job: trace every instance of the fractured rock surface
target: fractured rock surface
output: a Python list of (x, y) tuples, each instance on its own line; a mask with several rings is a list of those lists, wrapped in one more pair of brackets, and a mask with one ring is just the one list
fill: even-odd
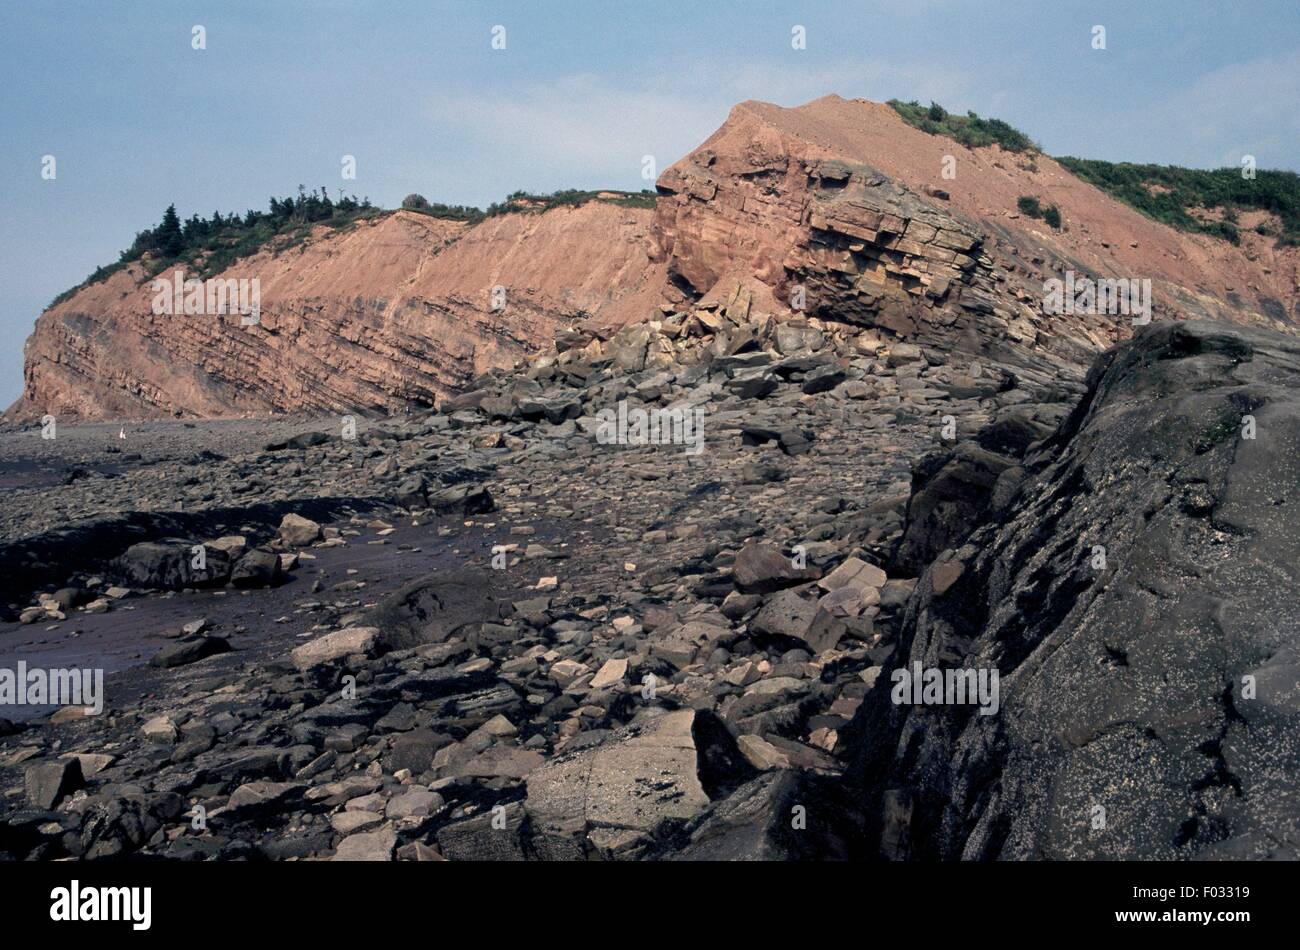
[(883, 676), (853, 722), (852, 782), (875, 807), (879, 852), (890, 858), (1296, 858), (1294, 836), (1300, 814), (1294, 779), (1300, 760), (1300, 693), (1295, 682), (1300, 603), (1294, 595), (1300, 484), (1300, 348), (1292, 338), (1212, 324), (1159, 325), (1098, 361), (1084, 399), (1048, 444), (1025, 460), (1030, 473), (1009, 505), (924, 571), (902, 628), (895, 661), (1001, 670), (1001, 712), (986, 718), (967, 709), (892, 705)]

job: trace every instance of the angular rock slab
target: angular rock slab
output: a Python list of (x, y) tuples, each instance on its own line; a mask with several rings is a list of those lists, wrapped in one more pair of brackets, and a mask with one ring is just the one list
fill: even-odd
[(352, 654), (364, 654), (370, 652), (375, 646), (379, 638), (380, 630), (375, 627), (356, 627), (331, 633), (308, 642), (294, 649), (291, 654), (292, 660), (297, 668), (304, 671), (323, 664), (328, 663)]
[(337, 861), (386, 862), (393, 860), (393, 853), (396, 842), (396, 834), (391, 825), (387, 825), (375, 831), (355, 833), (344, 838), (337, 848), (332, 860)]
[(46, 810), (52, 809), (65, 797), (83, 786), (84, 782), (81, 766), (78, 759), (71, 759), (40, 762), (29, 767), (25, 774), (25, 789), (28, 800), (33, 807)]
[(628, 829), (652, 837), (673, 823), (683, 823), (702, 812), (710, 802), (698, 776), (698, 751), (692, 729), (698, 713), (691, 709), (664, 713), (629, 727), (599, 746), (568, 755), (562, 754), (528, 776), (525, 807), (534, 831), (534, 845), (543, 857), (579, 857), (585, 853), (587, 834), (597, 829)]

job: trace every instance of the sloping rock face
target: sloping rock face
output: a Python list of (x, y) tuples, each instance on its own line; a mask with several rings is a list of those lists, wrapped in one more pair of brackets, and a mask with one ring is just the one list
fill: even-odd
[[(1300, 740), (1300, 598), (1296, 594), (1300, 539), (1300, 345), (1290, 337), (1218, 324), (1188, 323), (1156, 326), (1105, 355), (1090, 374), (1088, 392), (1059, 431), (1024, 460), (1028, 475), (1006, 508), (924, 570), (907, 610), (896, 650), (847, 731), (851, 751), (848, 788), (873, 819), (867, 850), (892, 859), (1081, 859), (1298, 857)], [(964, 669), (1000, 673), (1000, 708), (987, 716), (968, 704), (912, 705), (894, 691), (892, 672), (918, 663), (925, 669)]]
[[(650, 211), (595, 200), (579, 207), (495, 216), (473, 227), (402, 210), (337, 233), (321, 226), (303, 246), (270, 248), (234, 264), (216, 278), (260, 281), (260, 323), (242, 326), (239, 314), (174, 315), (153, 313), (154, 286), (137, 264), (81, 291), (42, 314), (26, 349), (24, 394), (9, 412), (16, 417), (144, 418), (175, 415), (203, 417), (302, 410), (391, 412), (432, 404), (494, 366), (510, 366), (574, 323), (596, 316), (615, 324), (642, 317), (660, 301), (661, 269), (649, 262)], [(504, 288), (503, 308), (493, 309), (495, 287)]]

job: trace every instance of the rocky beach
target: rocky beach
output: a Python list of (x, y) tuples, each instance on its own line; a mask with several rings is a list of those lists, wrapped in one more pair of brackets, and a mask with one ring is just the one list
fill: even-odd
[[(1279, 234), (1290, 212), (1252, 194), (1226, 203), (1241, 228), (1173, 227), (1112, 182), (1113, 167), (1052, 158), (1004, 122), (829, 94), (792, 109), (750, 100), (643, 192), (517, 193), (485, 212), (409, 196), (396, 211), (305, 190), (262, 213), (164, 222), (41, 313), (25, 351), (23, 390), (0, 429), (0, 853), (14, 861), (438, 862), (600, 860), (1116, 861), (1297, 858), (1300, 811), (1300, 600), (1295, 596), (1300, 534), (1300, 252)], [(207, 293), (259, 280), (257, 313), (203, 312)]]
[[(182, 423), (73, 427), (46, 443), (32, 428), (3, 434), (14, 467), (84, 474), (9, 493), (3, 559), (11, 617), (0, 629), (8, 661), (109, 668), (101, 715), (74, 708), (5, 724), (3, 842), (14, 856), (432, 860), (554, 858), (1206, 855), (1274, 856), (1287, 794), (1259, 762), (1289, 748), (1294, 705), (1277, 630), (1224, 591), (1291, 559), (1298, 350), (1288, 337), (1205, 324), (1165, 324), (1044, 385), (995, 358), (914, 346), (812, 320), (757, 326), (720, 311), (632, 326), (609, 339), (571, 340), (521, 373), (496, 372), (434, 413), (366, 423), (349, 440), (337, 419)], [(994, 717), (892, 704), (890, 671), (909, 661), (1001, 669), (1003, 711)], [(595, 437), (599, 408), (630, 400), (643, 407), (702, 406), (707, 446), (602, 444)], [(1092, 783), (1146, 746), (1162, 752), (1162, 794)], [(1082, 776), (1074, 815), (1056, 812), (1032, 776), (1061, 769)], [(1208, 664), (1169, 638), (1185, 624), (1216, 624)], [(1241, 673), (1258, 677), (1269, 698), (1253, 706), (1224, 696)], [(1089, 833), (1089, 794), (1113, 810), (1113, 835)], [(1250, 407), (1270, 439), (1241, 444), (1235, 417)], [(1111, 708), (1116, 689), (1145, 699), (1119, 722)], [(1180, 669), (1177, 691), (1136, 685)], [(1000, 776), (997, 795), (970, 788), (973, 775)], [(26, 585), (37, 563), (62, 586)], [(1106, 544), (1106, 566), (1093, 568), (1093, 541)], [(1146, 620), (1094, 622), (1105, 611)], [(1290, 617), (1275, 597), (1269, 617)]]

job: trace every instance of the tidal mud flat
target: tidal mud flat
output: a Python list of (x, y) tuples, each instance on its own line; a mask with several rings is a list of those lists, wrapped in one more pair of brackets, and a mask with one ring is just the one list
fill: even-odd
[[(166, 672), (148, 666), (150, 658), (185, 635), (187, 625), (201, 624), (202, 633), (228, 641), (232, 653), (210, 658), (209, 666), (234, 668), (288, 652), (304, 637), (310, 637), (317, 614), (325, 610), (362, 609), (417, 577), (431, 572), (455, 570), (501, 540), (490, 526), (438, 518), (432, 524), (395, 526), (380, 545), (372, 527), (348, 547), (323, 548), (306, 558), (277, 585), (257, 590), (195, 590), (133, 594), (114, 602), (112, 609), (99, 613), (76, 613), (63, 621), (0, 624), (0, 669), (16, 670), (18, 662), (45, 669), (95, 669), (110, 673), (105, 701), (118, 709), (157, 689)], [(23, 720), (53, 712), (55, 707), (39, 705), (5, 709), (8, 719)]]

